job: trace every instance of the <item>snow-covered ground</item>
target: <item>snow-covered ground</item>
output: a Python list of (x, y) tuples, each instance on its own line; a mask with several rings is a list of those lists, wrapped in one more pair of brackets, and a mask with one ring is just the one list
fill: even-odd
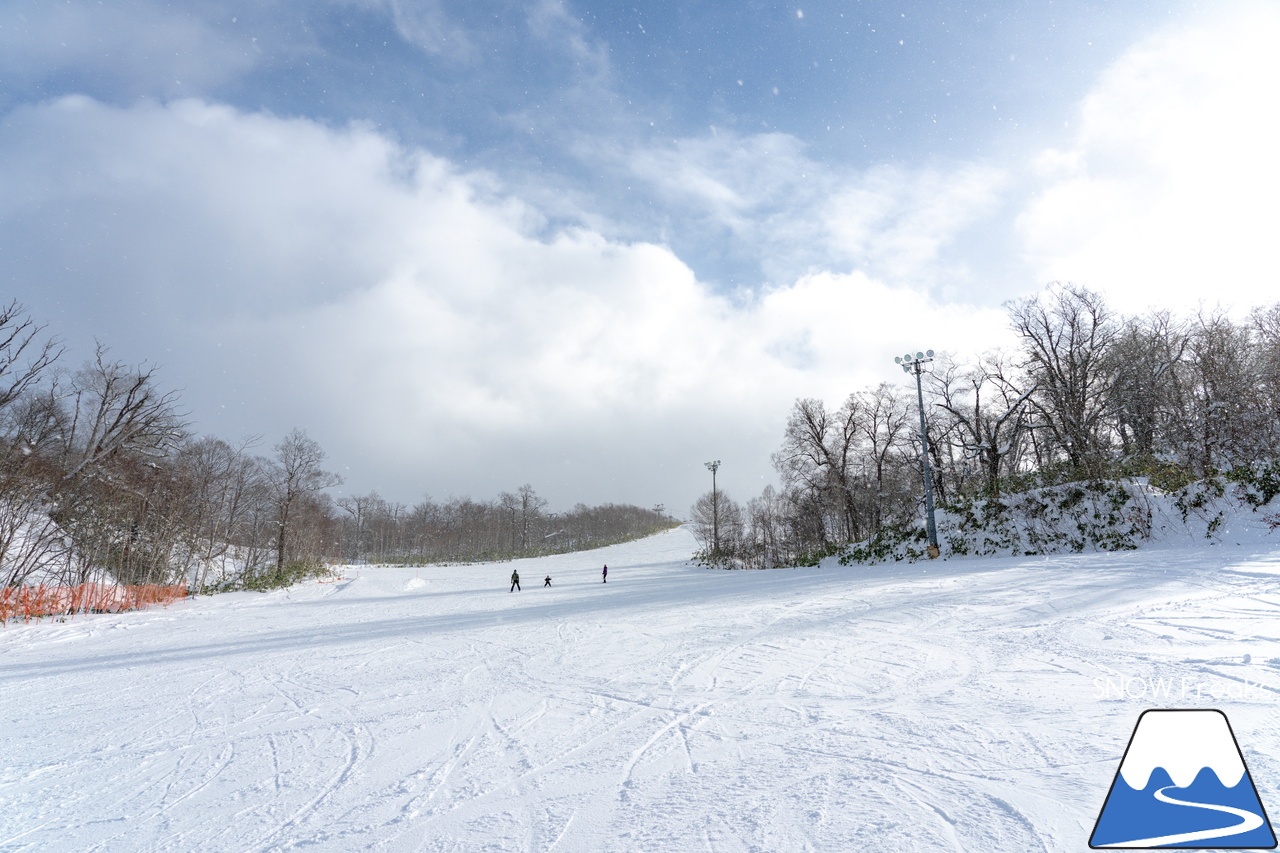
[[(482, 566), (348, 569), (344, 580), (267, 594), (241, 593), (201, 598), (162, 609), (0, 629), (0, 851), (261, 851), (284, 850), (500, 851), (1083, 851), (1138, 715), (1146, 708), (1219, 708), (1228, 715), (1265, 807), (1280, 810), (1280, 540), (1258, 535), (1244, 542), (1132, 552), (745, 572), (706, 570), (685, 565), (694, 541), (680, 530), (590, 553)], [(520, 570), (524, 591), (508, 593), (511, 568)]]

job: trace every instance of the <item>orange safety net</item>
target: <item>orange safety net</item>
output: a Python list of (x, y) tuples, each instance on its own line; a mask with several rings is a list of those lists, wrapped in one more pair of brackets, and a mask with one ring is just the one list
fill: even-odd
[(140, 609), (156, 604), (164, 605), (187, 596), (187, 587), (179, 585), (166, 586), (150, 584), (125, 586), (87, 583), (76, 586), (49, 586), (43, 585), (0, 588), (0, 623), (20, 618), (27, 622), (32, 618), (83, 613), (119, 612)]

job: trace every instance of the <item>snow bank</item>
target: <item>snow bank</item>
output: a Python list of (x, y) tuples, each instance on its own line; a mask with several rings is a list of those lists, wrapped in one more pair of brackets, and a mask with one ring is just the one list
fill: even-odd
[[(992, 499), (975, 499), (936, 513), (939, 545), (943, 557), (986, 556), (1027, 556), (1043, 554), (1130, 550), (1151, 545), (1163, 546), (1255, 542), (1268, 537), (1280, 524), (1280, 514), (1269, 511), (1275, 495), (1266, 495), (1265, 502), (1249, 484), (1235, 484), (1217, 478), (1192, 483), (1174, 493), (1162, 493), (1140, 479), (1070, 483)], [(905, 529), (888, 529), (874, 539), (849, 549), (840, 559), (844, 564), (927, 559), (925, 530), (922, 524)]]

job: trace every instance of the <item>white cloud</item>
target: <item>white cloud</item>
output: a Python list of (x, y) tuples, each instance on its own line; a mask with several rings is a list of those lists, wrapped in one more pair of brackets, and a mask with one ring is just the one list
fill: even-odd
[(1044, 188), (1018, 221), (1029, 261), (1041, 281), (1066, 279), (1106, 292), (1116, 307), (1133, 312), (1160, 305), (1185, 311), (1220, 302), (1237, 310), (1277, 300), (1274, 236), (1280, 232), (1280, 161), (1275, 154), (1280, 122), (1275, 106), (1280, 72), (1280, 8), (1270, 3), (1243, 2), (1214, 8), (1191, 23), (1169, 29), (1134, 47), (1105, 73), (1083, 105), (1076, 138), (1065, 149), (1045, 151), (1036, 163)]
[(995, 208), (1006, 183), (1006, 173), (993, 167), (977, 164), (959, 164), (948, 171), (932, 168), (913, 170), (884, 166), (873, 168), (847, 182), (826, 203), (824, 214), (832, 250), (855, 264), (876, 270), (890, 281), (906, 281), (926, 285), (940, 285), (949, 278), (952, 287), (971, 276), (950, 253), (963, 231), (986, 219)]
[(168, 4), (136, 0), (108, 3), (17, 0), (0, 9), (0, 74), (9, 81), (39, 81), (47, 77), (72, 74), (97, 91), (106, 88), (131, 97), (142, 93), (178, 97), (233, 78), (255, 65), (260, 56), (251, 33), (220, 32), (195, 13), (175, 11)]
[(391, 17), (398, 32), (402, 39), (427, 53), (457, 60), (476, 61), (479, 57), (479, 52), (473, 40), (463, 27), (453, 20), (439, 0), (346, 0), (361, 5), (385, 9)]
[(77, 97), (13, 114), (0, 136), (0, 182), (13, 189), (0, 204), (0, 236), (20, 298), (82, 344), (94, 333), (128, 357), (157, 359), (203, 426), (229, 438), (255, 431), (273, 438), (296, 424), (312, 431), (358, 491), (374, 488), (408, 501), (425, 492), (485, 495), (529, 481), (559, 502), (625, 500), (681, 507), (702, 489), (702, 457), (724, 459), (726, 483), (745, 499), (772, 477), (767, 465), (794, 397), (816, 395), (836, 401), (855, 388), (896, 377), (890, 355), (910, 347), (973, 352), (990, 344), (1005, 323), (1000, 313), (938, 304), (923, 291), (890, 287), (863, 274), (814, 274), (744, 301), (732, 301), (704, 286), (672, 251), (656, 244), (617, 242), (583, 227), (546, 234), (542, 218), (484, 174), (463, 172), (426, 152), (403, 149), (368, 128), (329, 129), (313, 122), (247, 113), (196, 101), (118, 109)]
[(810, 158), (799, 138), (779, 132), (744, 135), (714, 130), (704, 137), (676, 140), (669, 145), (614, 152), (632, 176), (649, 184), (673, 207), (700, 212), (710, 228), (729, 232), (735, 252), (758, 257), (767, 277), (776, 282), (790, 281), (803, 272), (830, 269), (857, 269), (893, 282), (925, 289), (962, 286), (973, 276), (957, 243), (965, 231), (993, 214), (1006, 187), (1006, 172), (984, 164), (965, 163), (914, 169), (879, 164), (868, 168), (839, 167)]
[[(853, 167), (821, 161), (791, 134), (722, 131), (657, 144), (609, 134), (609, 57), (559, 0), (541, 0), (513, 17), (515, 29), (463, 28), (468, 14), (438, 2), (350, 1), (387, 11), (405, 38), (439, 57), (478, 63), (490, 47), (524, 39), (569, 82), (541, 119), (518, 111), (507, 120), (548, 127), (569, 111), (594, 115), (592, 136), (577, 136), (583, 184), (540, 170), (495, 177), (400, 144), (367, 126), (334, 127), (191, 100), (130, 102), (130, 91), (171, 98), (184, 89), (156, 80), (183, 78), (216, 87), (259, 62), (250, 42), (216, 38), (198, 18), (149, 3), (53, 5), (21, 1), (1, 14), (0, 71), (24, 84), (54, 76), (96, 80), (127, 109), (82, 96), (17, 108), (0, 127), (0, 274), (12, 292), (83, 350), (96, 334), (125, 358), (159, 360), (203, 426), (230, 438), (261, 431), (271, 440), (296, 424), (312, 430), (357, 490), (375, 488), (408, 501), (422, 492), (488, 494), (529, 481), (557, 501), (660, 500), (680, 509), (704, 486), (702, 460), (722, 458), (721, 482), (742, 499), (759, 490), (793, 398), (817, 395), (832, 402), (869, 383), (901, 380), (891, 355), (924, 347), (970, 355), (1008, 339), (996, 301), (1059, 278), (1101, 289), (1122, 311), (1221, 299), (1243, 307), (1277, 298), (1271, 246), (1280, 223), (1275, 98), (1280, 11), (1272, 4), (1239, 2), (1139, 44), (1109, 69), (1084, 103), (1071, 141), (1033, 157), (1034, 167), (968, 162)], [(688, 264), (703, 245), (714, 266), (753, 260), (770, 285), (729, 295), (701, 281)], [(1007, 212), (1023, 189), (1016, 250), (1009, 249)], [(670, 246), (616, 235), (668, 234)], [(1020, 249), (1029, 267), (1013, 271), (1004, 259)]]

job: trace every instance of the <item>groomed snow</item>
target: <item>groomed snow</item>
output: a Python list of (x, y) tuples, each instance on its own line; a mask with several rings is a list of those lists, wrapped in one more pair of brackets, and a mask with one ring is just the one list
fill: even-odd
[[(1219, 708), (1227, 713), (1265, 807), (1280, 813), (1280, 540), (1119, 553), (742, 572), (689, 567), (692, 536), (678, 529), (648, 540), (582, 554), (482, 566), (347, 569), (345, 580), (272, 593), (208, 596), (157, 610), (0, 629), (0, 851), (579, 851), (1056, 851), (1084, 849), (1140, 711), (1155, 707)], [(525, 590), (508, 593), (511, 569), (519, 569)]]

